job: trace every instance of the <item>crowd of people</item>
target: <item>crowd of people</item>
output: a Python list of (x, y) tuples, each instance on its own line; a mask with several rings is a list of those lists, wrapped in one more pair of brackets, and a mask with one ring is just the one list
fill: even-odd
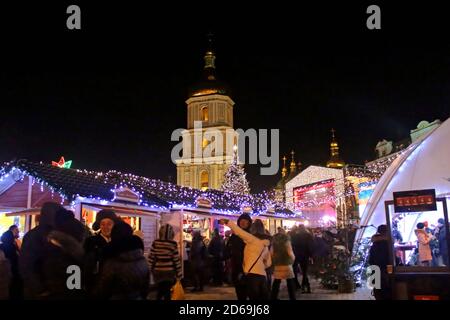
[(415, 233), (418, 243), (416, 255), (417, 264), (423, 266), (437, 266), (442, 265), (449, 266), (448, 247), (444, 218), (440, 218), (436, 227), (432, 229), (428, 227), (428, 222), (421, 222), (416, 225)]
[[(19, 228), (13, 225), (1, 236), (0, 255), (0, 299), (66, 300), (93, 299), (104, 299), (115, 300), (130, 299), (134, 300), (147, 299), (150, 289), (151, 279), (157, 290), (157, 299), (171, 300), (171, 289), (177, 281), (183, 280), (182, 263), (178, 245), (174, 238), (174, 230), (168, 223), (161, 226), (158, 238), (152, 243), (149, 254), (145, 257), (143, 240), (113, 210), (100, 210), (91, 229), (75, 218), (74, 213), (55, 203), (50, 202), (43, 204), (37, 226), (25, 234), (22, 244), (19, 240)], [(224, 283), (234, 286), (237, 299), (242, 300), (278, 299), (281, 281), (286, 281), (290, 299), (295, 300), (297, 290), (306, 293), (311, 292), (308, 276), (308, 268), (313, 255), (313, 236), (304, 226), (294, 227), (289, 233), (280, 227), (273, 237), (265, 228), (260, 219), (253, 221), (249, 214), (242, 214), (236, 222), (222, 219), (218, 222), (230, 227), (223, 238), (216, 229), (208, 244), (198, 231), (194, 232), (189, 252), (192, 291), (204, 291), (206, 273), (211, 272), (211, 285), (220, 287)], [(79, 288), (68, 287), (68, 271), (72, 265), (79, 269)], [(298, 277), (300, 270), (303, 277), (300, 284)]]
[[(226, 219), (219, 220), (219, 224), (225, 225), (229, 228), (223, 237), (216, 228), (209, 242), (198, 231), (194, 231), (188, 255), (190, 279), (183, 279), (182, 262), (173, 227), (166, 223), (160, 227), (158, 238), (152, 243), (149, 254), (145, 257), (143, 239), (112, 210), (102, 210), (97, 213), (92, 230), (75, 218), (74, 213), (55, 203), (49, 202), (43, 205), (37, 226), (25, 234), (23, 241), (19, 241), (19, 228), (13, 224), (1, 237), (0, 252), (0, 299), (36, 299), (40, 300), (81, 299), (139, 300), (148, 298), (152, 276), (157, 292), (157, 299), (171, 300), (171, 287), (178, 281), (191, 284), (193, 293), (203, 291), (205, 285), (221, 286), (225, 283), (234, 287), (237, 300), (278, 300), (281, 282), (285, 280), (289, 298), (295, 301), (297, 293), (312, 293), (308, 275), (311, 264), (320, 264), (320, 259), (330, 253), (329, 242), (320, 234), (313, 233), (303, 225), (295, 226), (288, 232), (280, 227), (273, 236), (265, 229), (262, 220), (254, 220), (247, 214), (242, 214), (236, 222)], [(431, 267), (438, 251), (444, 265), (448, 265), (447, 237), (443, 219), (439, 219), (437, 227), (432, 230), (424, 223), (418, 223), (416, 227), (418, 264)], [(379, 265), (382, 272), (382, 290), (375, 290), (375, 296), (379, 299), (389, 298), (387, 267), (389, 263), (389, 246), (386, 225), (381, 225), (373, 237), (369, 255), (369, 264)], [(79, 267), (80, 285), (75, 291), (67, 285), (69, 266)], [(440, 251), (433, 250), (432, 241)]]
[[(308, 276), (308, 267), (312, 261), (314, 246), (314, 235), (302, 225), (293, 227), (289, 232), (280, 227), (273, 236), (265, 229), (261, 220), (257, 219), (253, 221), (250, 215), (244, 213), (238, 219), (236, 223), (230, 220), (223, 219), (218, 222), (229, 227), (223, 238), (217, 228), (207, 246), (205, 240), (198, 230), (194, 232), (190, 246), (188, 257), (192, 287), (192, 292), (202, 291), (206, 281), (214, 286), (220, 286), (224, 283), (234, 286), (237, 300), (252, 300), (277, 299), (282, 279), (286, 281), (290, 300), (295, 300), (297, 289), (304, 293), (311, 293), (311, 289)], [(303, 278), (300, 285), (297, 275), (301, 272)], [(211, 273), (210, 277), (206, 276)]]
[[(113, 211), (103, 210), (98, 213), (93, 227), (95, 233), (75, 218), (74, 213), (53, 202), (46, 202), (40, 212), (38, 226), (26, 233), (21, 246), (17, 243), (18, 231), (15, 225), (2, 235), (0, 249), (0, 295), (2, 299), (61, 300), (100, 299), (146, 299), (148, 294), (150, 270), (147, 260), (144, 256), (144, 247), (142, 239), (135, 235), (130, 225), (122, 221)], [(68, 272), (74, 265), (75, 287), (68, 286)]]

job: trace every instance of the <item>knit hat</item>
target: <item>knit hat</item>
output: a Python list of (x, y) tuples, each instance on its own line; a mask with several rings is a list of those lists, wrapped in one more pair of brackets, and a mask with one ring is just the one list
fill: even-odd
[(122, 220), (117, 216), (113, 210), (105, 209), (99, 211), (96, 216), (96, 219), (92, 227), (92, 229), (96, 231), (100, 229), (100, 224), (101, 220), (106, 219), (110, 219), (114, 221), (114, 222), (118, 222)]
[(85, 229), (83, 224), (74, 217), (74, 213), (61, 207), (55, 214), (55, 230), (62, 232), (71, 236), (81, 243), (84, 239), (85, 235)]
[(237, 225), (239, 225), (239, 222), (242, 220), (248, 220), (250, 225), (249, 227), (249, 229), (252, 223), (252, 219), (249, 214), (245, 213), (244, 213), (240, 215), (237, 221)]
[(57, 211), (64, 208), (63, 207), (63, 206), (57, 203), (53, 202), (48, 202), (44, 203), (41, 209), (39, 219), (39, 225), (41, 226), (45, 226), (54, 227), (55, 223), (55, 216)]
[(118, 222), (120, 223), (115, 223), (114, 227), (112, 228), (111, 235), (111, 241), (119, 241), (133, 236), (133, 231), (132, 227), (128, 224), (124, 222)]
[(383, 224), (381, 225), (379, 225), (377, 229), (377, 233), (382, 234), (388, 233), (387, 232), (387, 225)]

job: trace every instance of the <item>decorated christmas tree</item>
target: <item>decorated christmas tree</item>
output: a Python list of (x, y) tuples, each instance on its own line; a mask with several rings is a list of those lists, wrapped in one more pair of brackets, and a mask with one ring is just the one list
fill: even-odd
[(234, 152), (233, 161), (225, 173), (223, 183), (220, 190), (227, 192), (231, 192), (239, 194), (249, 194), (250, 192), (249, 184), (246, 178), (246, 174), (243, 167), (238, 162), (237, 151), (234, 147)]

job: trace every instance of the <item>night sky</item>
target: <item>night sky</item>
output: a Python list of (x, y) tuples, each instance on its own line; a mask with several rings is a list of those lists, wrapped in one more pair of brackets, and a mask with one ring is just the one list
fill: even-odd
[[(396, 141), (406, 138), (421, 120), (447, 119), (450, 115), (450, 48), (445, 10), (437, 5), (413, 7), (400, 4), (396, 7), (382, 5), (382, 30), (370, 31), (365, 26), (367, 5), (320, 4), (297, 8), (285, 3), (276, 8), (256, 2), (244, 8), (239, 3), (223, 2), (221, 6), (203, 5), (172, 8), (144, 7), (140, 4), (111, 4), (95, 7), (85, 2), (79, 2), (82, 12), (82, 31), (65, 30), (65, 9), (69, 3), (46, 7), (36, 4), (31, 7), (10, 7), (4, 9), (0, 27), (3, 66), (0, 70), (0, 162), (23, 158), (35, 161), (51, 162), (63, 155), (77, 168), (106, 171), (113, 169), (176, 182), (176, 169), (170, 158), (170, 152), (175, 143), (170, 141), (172, 130), (186, 126), (186, 99), (189, 86), (201, 79), (207, 32), (215, 33), (217, 77), (230, 85), (235, 103), (234, 114), (235, 128), (280, 128), (281, 156), (295, 150), (296, 160), (304, 163), (324, 165), (329, 157), (330, 128), (335, 127), (343, 159), (348, 163), (361, 164), (374, 158), (374, 146), (383, 138)], [(246, 166), (252, 191), (260, 191), (275, 184), (279, 176), (259, 176), (258, 166)]]

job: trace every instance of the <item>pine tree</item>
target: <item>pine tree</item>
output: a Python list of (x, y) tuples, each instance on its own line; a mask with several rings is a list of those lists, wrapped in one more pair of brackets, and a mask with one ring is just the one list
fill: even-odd
[(246, 178), (246, 174), (243, 167), (238, 163), (237, 158), (237, 153), (235, 149), (232, 165), (231, 164), (225, 173), (224, 180), (222, 185), (221, 190), (227, 192), (231, 192), (239, 194), (249, 194), (250, 192), (249, 184)]

